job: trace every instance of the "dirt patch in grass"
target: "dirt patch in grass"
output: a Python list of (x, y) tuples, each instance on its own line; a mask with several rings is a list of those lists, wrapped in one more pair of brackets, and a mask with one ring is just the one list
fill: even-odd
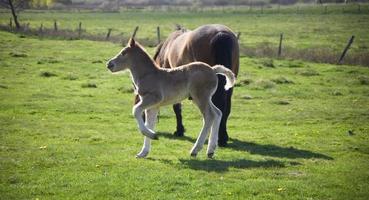
[(40, 75), (42, 77), (46, 77), (46, 78), (50, 77), (54, 77), (58, 75), (52, 72), (46, 71), (43, 72), (41, 72)]
[(36, 64), (44, 64), (48, 63), (49, 64), (61, 63), (61, 61), (55, 58), (51, 57), (46, 57), (48, 58), (42, 58), (36, 62), (38, 63)]
[(369, 85), (369, 77), (367, 76), (359, 76), (358, 79), (360, 84), (363, 85)]
[(82, 83), (82, 88), (97, 88), (97, 85), (94, 83), (84, 83), (83, 85)]
[(25, 53), (21, 52), (12, 52), (8, 54), (12, 57), (20, 57), (18, 58), (23, 57), (27, 57), (29, 56)]
[(8, 89), (8, 86), (0, 84), (0, 88), (4, 89)]
[(277, 84), (291, 84), (295, 83), (293, 81), (286, 78), (282, 76), (278, 76), (280, 77), (273, 78), (271, 81)]
[(276, 84), (273, 82), (269, 80), (260, 79), (258, 80), (252, 84), (252, 89), (262, 90), (267, 89), (271, 89), (276, 87)]
[(297, 70), (296, 69), (296, 74), (303, 76), (316, 76), (320, 75), (319, 72), (316, 71), (316, 70), (309, 68), (305, 68)]
[(118, 90), (123, 93), (133, 93), (134, 92), (134, 88), (130, 87), (120, 87)]
[(64, 77), (62, 78), (65, 80), (77, 80), (78, 78), (78, 76), (73, 74), (69, 74)]

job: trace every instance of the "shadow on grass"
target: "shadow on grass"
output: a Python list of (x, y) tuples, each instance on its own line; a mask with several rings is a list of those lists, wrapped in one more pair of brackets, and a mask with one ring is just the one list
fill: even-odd
[[(244, 159), (228, 161), (211, 159), (204, 160), (192, 159), (179, 159), (181, 166), (183, 165), (186, 166), (191, 169), (196, 170), (201, 170), (211, 172), (225, 172), (229, 170), (229, 168), (247, 169), (256, 168), (280, 168), (293, 165), (300, 165), (300, 163), (296, 162), (285, 162), (274, 160), (259, 161), (249, 160)], [(160, 159), (159, 161), (164, 163), (167, 164), (173, 165), (177, 165), (179, 163), (173, 163), (173, 161), (172, 160)]]
[(266, 156), (279, 157), (294, 159), (298, 158), (302, 158), (307, 159), (314, 158), (330, 160), (333, 160), (333, 158), (329, 156), (320, 153), (316, 153), (311, 151), (299, 149), (292, 147), (281, 147), (276, 145), (270, 144), (259, 144), (251, 142), (247, 142), (236, 139), (230, 139), (230, 144), (229, 142), (228, 148), (231, 148), (235, 150), (246, 151), (250, 153), (251, 154), (257, 154)]
[(194, 138), (189, 137), (185, 135), (181, 137), (176, 136), (172, 133), (164, 132), (159, 132), (157, 133), (159, 138), (162, 137), (173, 140), (177, 140), (188, 141), (192, 143), (195, 143), (196, 141), (196, 139)]
[[(285, 158), (296, 159), (298, 158), (309, 159), (313, 158), (329, 160), (333, 160), (333, 158), (329, 156), (323, 154), (310, 151), (296, 148), (292, 147), (283, 147), (271, 144), (259, 144), (252, 142), (241, 141), (241, 140), (231, 138), (227, 147), (228, 148), (240, 151), (246, 151), (252, 154), (257, 154), (267, 156)], [(179, 137), (175, 136), (171, 133), (159, 132), (159, 137), (164, 137), (170, 139), (189, 141), (189, 142), (193, 143), (197, 140), (187, 136)]]

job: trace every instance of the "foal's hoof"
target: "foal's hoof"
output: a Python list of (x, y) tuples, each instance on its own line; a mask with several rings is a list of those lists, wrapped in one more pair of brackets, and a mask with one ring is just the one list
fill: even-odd
[(153, 140), (159, 140), (158, 136), (156, 135), (158, 134), (152, 134), (154, 135), (150, 135), (149, 138)]
[(207, 156), (209, 159), (213, 159), (214, 153), (208, 153)]
[(149, 152), (141, 152), (137, 154), (136, 157), (136, 158), (140, 159), (138, 158), (143, 158), (147, 157), (148, 153)]

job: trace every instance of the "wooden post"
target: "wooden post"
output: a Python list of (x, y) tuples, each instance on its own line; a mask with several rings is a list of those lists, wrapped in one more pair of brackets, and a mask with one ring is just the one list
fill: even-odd
[(157, 26), (157, 37), (158, 43), (156, 44), (160, 44), (161, 40), (160, 35), (160, 28), (161, 27)]
[(43, 24), (41, 23), (39, 30), (40, 33), (44, 32), (43, 31)]
[(278, 57), (280, 57), (282, 53), (282, 47), (283, 33), (281, 33), (280, 36), (279, 46), (278, 51)]
[(354, 40), (354, 35), (352, 36), (351, 37), (342, 53), (339, 59), (338, 64), (342, 64), (342, 62), (347, 52)]
[(361, 12), (361, 7), (359, 3), (358, 6), (358, 12)]
[(13, 23), (12, 18), (10, 18), (9, 22), (9, 26), (11, 30), (12, 28), (13, 25), (12, 24), (12, 21)]
[(239, 40), (241, 35), (241, 32), (238, 32), (236, 36), (237, 38), (237, 40)]
[(55, 19), (54, 21), (54, 30), (55, 32), (58, 31), (57, 21)]
[(277, 13), (281, 12), (280, 11), (280, 4), (278, 4), (278, 8)]
[(261, 5), (261, 14), (263, 14), (263, 5)]
[(80, 38), (81, 37), (82, 29), (82, 22), (79, 22), (78, 33), (78, 37)]
[(136, 26), (132, 35), (131, 38), (135, 38), (136, 34), (138, 30), (139, 26)]
[(109, 40), (112, 29), (113, 28), (109, 28), (106, 36), (106, 40)]
[(25, 32), (29, 31), (29, 25), (30, 23), (29, 22), (23, 25), (25, 26), (23, 28)]

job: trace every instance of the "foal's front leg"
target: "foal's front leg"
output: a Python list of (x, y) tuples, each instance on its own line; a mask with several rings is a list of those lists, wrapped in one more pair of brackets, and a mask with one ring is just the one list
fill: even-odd
[[(154, 130), (155, 125), (157, 120), (158, 109), (154, 108), (152, 109), (145, 110), (145, 117), (146, 115), (145, 125), (146, 127), (152, 130)], [(136, 156), (138, 158), (142, 158), (146, 157), (149, 153), (151, 144), (151, 140), (150, 138), (145, 136), (144, 139), (144, 143), (142, 149)]]
[(134, 106), (133, 109), (133, 114), (138, 124), (139, 129), (143, 135), (144, 135), (152, 139), (156, 140), (158, 139), (157, 136), (154, 131), (145, 126), (144, 120), (142, 118), (142, 114), (144, 110), (150, 107), (153, 107), (160, 102), (160, 98), (158, 96), (150, 94), (151, 95), (140, 96), (141, 101)]

